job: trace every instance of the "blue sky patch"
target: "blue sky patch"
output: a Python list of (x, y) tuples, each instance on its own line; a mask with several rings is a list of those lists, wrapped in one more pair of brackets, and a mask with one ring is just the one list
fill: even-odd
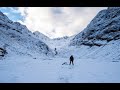
[(21, 20), (21, 21), (25, 18), (22, 16), (21, 15), (19, 12), (16, 12), (12, 11), (16, 9), (12, 8), (14, 9), (10, 9), (9, 7), (1, 7), (0, 10), (2, 12), (9, 17), (9, 19), (15, 22)]

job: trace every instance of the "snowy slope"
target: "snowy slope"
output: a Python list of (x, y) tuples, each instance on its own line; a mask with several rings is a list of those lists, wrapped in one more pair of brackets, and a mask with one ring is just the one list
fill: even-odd
[(56, 38), (52, 39), (49, 43), (48, 41), (50, 47), (53, 48), (58, 48), (58, 49), (67, 47), (69, 45), (70, 41), (74, 36), (68, 37), (69, 36), (64, 36), (66, 37)]
[(31, 55), (34, 54), (32, 53), (40, 55), (43, 54), (49, 54), (51, 53), (52, 55), (52, 52), (50, 48), (42, 41), (36, 38), (35, 38), (33, 33), (27, 29), (27, 27), (17, 22), (13, 22), (6, 16), (1, 12), (0, 13), (0, 47), (8, 46), (6, 47), (8, 54), (15, 53), (22, 54), (26, 54)]
[[(46, 39), (46, 44), (49, 45), (50, 49), (51, 48), (55, 55), (57, 51), (57, 53), (56, 57), (59, 57), (60, 53), (65, 53), (61, 50), (65, 50), (68, 46), (69, 47), (70, 40), (72, 40), (74, 36), (67, 37), (66, 35), (66, 37), (56, 38), (48, 40), (48, 42)], [(56, 49), (56, 50), (55, 51), (55, 49)], [(68, 50), (67, 49), (67, 51), (68, 51)]]
[[(35, 38), (40, 40), (47, 44), (50, 48), (54, 54), (54, 56), (57, 50), (58, 55), (60, 53), (62, 52), (60, 51), (68, 47), (70, 42), (74, 37), (75, 35), (69, 37), (67, 36), (62, 37), (58, 38), (51, 39), (38, 31), (34, 31), (36, 32), (33, 32)], [(56, 51), (55, 50), (56, 47)]]
[(46, 42), (50, 40), (50, 38), (43, 34), (38, 31), (37, 31), (33, 32), (33, 33), (35, 37), (36, 38), (44, 42)]
[[(94, 18), (86, 28), (81, 32), (74, 37), (70, 42), (70, 47), (67, 49), (63, 50), (64, 54), (60, 54), (65, 56), (67, 56), (67, 52), (69, 52), (69, 55), (72, 54), (76, 56), (76, 57), (83, 58), (92, 58), (98, 60), (112, 61), (116, 61), (119, 62), (120, 54), (120, 46), (119, 48), (120, 38), (120, 7), (109, 7), (108, 9), (100, 11)], [(70, 51), (65, 52), (67, 51), (65, 50), (69, 50)], [(77, 57), (76, 55), (77, 52)]]

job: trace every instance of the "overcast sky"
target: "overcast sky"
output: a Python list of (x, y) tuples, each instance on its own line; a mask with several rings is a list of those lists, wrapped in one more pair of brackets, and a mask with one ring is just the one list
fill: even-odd
[(46, 35), (51, 38), (54, 38), (66, 36), (71, 36), (76, 34), (83, 30), (85, 30), (84, 29), (96, 15), (99, 11), (108, 8), (106, 7), (0, 7), (0, 10), (9, 17), (12, 21), (16, 21), (21, 23), (27, 26), (29, 30), (33, 31), (31, 32), (38, 31)]

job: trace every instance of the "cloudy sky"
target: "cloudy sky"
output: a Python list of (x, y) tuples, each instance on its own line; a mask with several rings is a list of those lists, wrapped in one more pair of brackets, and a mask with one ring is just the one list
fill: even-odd
[(90, 22), (96, 15), (99, 11), (108, 8), (106, 7), (0, 7), (0, 10), (9, 17), (12, 21), (19, 22), (27, 26), (29, 30), (33, 31), (31, 32), (38, 31), (46, 35), (51, 38), (54, 38), (66, 36), (71, 36), (76, 34), (83, 30)]

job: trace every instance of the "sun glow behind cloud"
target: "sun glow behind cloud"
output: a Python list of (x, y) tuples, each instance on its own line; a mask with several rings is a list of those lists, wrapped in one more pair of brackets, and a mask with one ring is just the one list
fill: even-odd
[[(15, 13), (19, 13), (19, 17), (17, 16), (20, 19), (16, 20), (27, 26), (29, 30), (33, 31), (31, 32), (38, 31), (46, 35), (51, 38), (54, 38), (66, 36), (71, 36), (78, 33), (86, 28), (86, 27), (90, 22), (96, 15), (100, 10), (105, 9), (107, 8), (105, 7), (13, 7), (15, 8), (10, 7), (9, 9), (11, 10), (10, 14), (14, 12)], [(9, 14), (8, 18), (10, 16)], [(20, 18), (21, 16), (22, 18), (22, 19)]]

